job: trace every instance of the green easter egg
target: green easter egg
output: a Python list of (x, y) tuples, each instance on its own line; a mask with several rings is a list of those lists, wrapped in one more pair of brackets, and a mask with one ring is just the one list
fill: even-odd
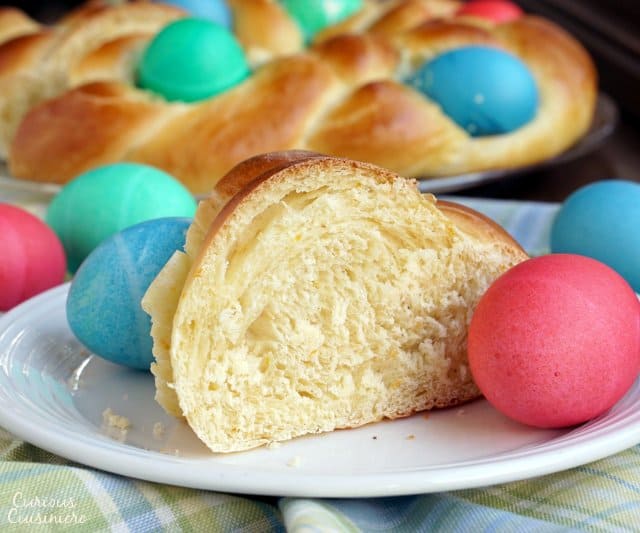
[(106, 238), (132, 225), (151, 219), (176, 216), (193, 217), (196, 207), (196, 201), (190, 192), (178, 181), (168, 174), (153, 167), (134, 163), (117, 163), (93, 169), (80, 175), (65, 185), (50, 203), (46, 213), (45, 220), (61, 240), (67, 256), (69, 272), (75, 272), (84, 259)]
[(209, 98), (238, 84), (251, 73), (243, 50), (233, 34), (222, 25), (204, 19), (188, 18), (176, 21), (163, 28), (146, 48), (138, 65), (137, 80), (138, 86), (158, 94), (170, 101), (194, 102)]
[(349, 17), (361, 9), (363, 4), (363, 0), (309, 0), (303, 2), (299, 0), (281, 0), (283, 5), (288, 12), (298, 23), (307, 41), (311, 40), (317, 32), (327, 27), (335, 24)]

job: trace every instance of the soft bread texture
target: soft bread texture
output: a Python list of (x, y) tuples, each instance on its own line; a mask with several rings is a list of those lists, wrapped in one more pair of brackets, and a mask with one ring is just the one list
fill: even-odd
[[(321, 33), (311, 47), (303, 49), (298, 30), (277, 2), (235, 0), (236, 29), (254, 66), (253, 74), (241, 84), (208, 100), (192, 104), (170, 103), (134, 86), (136, 59), (147, 37), (139, 36), (106, 44), (77, 60), (69, 76), (71, 87), (58, 96), (31, 107), (10, 137), (9, 164), (12, 176), (33, 180), (62, 183), (95, 166), (125, 160), (155, 165), (180, 179), (194, 194), (206, 194), (236, 164), (256, 154), (282, 150), (303, 149), (374, 163), (406, 176), (423, 178), (527, 165), (556, 156), (574, 144), (591, 126), (597, 94), (597, 77), (591, 57), (575, 39), (552, 22), (531, 15), (500, 25), (454, 14), (460, 3), (452, 0), (401, 0), (365, 3), (364, 9), (343, 23)], [(401, 81), (426, 60), (449, 49), (472, 44), (495, 46), (517, 55), (531, 70), (540, 92), (540, 105), (535, 119), (510, 134), (474, 138), (448, 118), (434, 102)]]
[(157, 400), (171, 415), (184, 416), (195, 433), (214, 452), (240, 451), (273, 442), (405, 416), (422, 410), (460, 404), (480, 395), (467, 366), (466, 345), (467, 329), (474, 307), (487, 287), (504, 271), (527, 257), (518, 244), (494, 223), (469, 209), (420, 194), (414, 182), (370, 164), (297, 151), (262, 155), (242, 163), (221, 180), (210, 198), (200, 203), (183, 252), (176, 252), (148, 289), (141, 305), (152, 318)]

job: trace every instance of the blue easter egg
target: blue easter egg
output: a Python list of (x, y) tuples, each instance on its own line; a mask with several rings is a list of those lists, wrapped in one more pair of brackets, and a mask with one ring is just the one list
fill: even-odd
[(469, 46), (448, 51), (425, 63), (405, 80), (407, 84), (422, 92), (441, 107), (444, 113), (473, 136), (482, 136), (509, 133), (530, 122), (537, 113), (539, 98), (536, 82), (528, 67), (516, 56), (496, 48), (481, 46)]
[(222, 25), (229, 29), (231, 28), (233, 23), (231, 11), (226, 1), (222, 0), (162, 0), (163, 3), (171, 4), (184, 10), (193, 16), (210, 20)]
[(633, 288), (636, 292), (640, 292), (640, 216), (640, 184), (624, 180), (616, 179), (596, 182), (576, 190), (564, 201), (553, 222), (550, 237), (551, 251), (561, 253), (573, 253), (587, 256), (603, 262), (618, 272)]
[(66, 302), (67, 319), (71, 330), (81, 343), (97, 355), (114, 363), (137, 369), (149, 369), (153, 360), (150, 317), (142, 310), (141, 301), (148, 287), (175, 251), (183, 248), (191, 218), (169, 217), (150, 220), (127, 228), (102, 242), (85, 260), (73, 278)]

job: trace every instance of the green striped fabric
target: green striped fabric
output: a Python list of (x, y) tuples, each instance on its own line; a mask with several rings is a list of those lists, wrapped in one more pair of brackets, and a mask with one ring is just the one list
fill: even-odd
[[(71, 463), (20, 440), (0, 428), (0, 531), (112, 531), (121, 532), (174, 531), (305, 532), (467, 532), (472, 531), (513, 532), (592, 531), (609, 532), (640, 531), (640, 447), (636, 446), (608, 458), (563, 472), (533, 479), (479, 489), (391, 498), (338, 500), (246, 497), (150, 483), (114, 475)], [(547, 253), (550, 227), (557, 205), (467, 199), (461, 200), (503, 224), (533, 255)], [(13, 199), (34, 212), (42, 212), (42, 204)]]

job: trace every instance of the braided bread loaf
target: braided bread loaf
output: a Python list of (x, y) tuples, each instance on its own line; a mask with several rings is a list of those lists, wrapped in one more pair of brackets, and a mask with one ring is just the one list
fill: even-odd
[(422, 410), (459, 404), (480, 395), (467, 368), (466, 336), (472, 310), (490, 283), (503, 271), (526, 258), (526, 254), (500, 227), (473, 211), (420, 194), (414, 182), (369, 164), (302, 152), (288, 152), (260, 155), (238, 165), (220, 182), (210, 197), (200, 203), (183, 252), (176, 252), (145, 293), (142, 306), (152, 316), (157, 400), (171, 414), (183, 416), (208, 447), (215, 452), (237, 451), (306, 434), (358, 426), (385, 418), (403, 417)]
[[(52, 27), (41, 25), (18, 11), (2, 8), (0, 20), (0, 156), (6, 157), (9, 143), (20, 121), (26, 112), (41, 101), (59, 94), (84, 80), (74, 77), (74, 69), (87, 53), (109, 43), (126, 43), (128, 49), (149, 38), (170, 22), (186, 15), (183, 11), (168, 5), (142, 2), (116, 3), (98, 0), (88, 2), (70, 13)], [(17, 27), (23, 29), (17, 33), (8, 33), (10, 27), (16, 27), (16, 19), (21, 22)], [(6, 16), (13, 11), (13, 17)]]
[[(171, 5), (144, 0), (89, 0), (67, 14), (53, 26), (46, 26), (35, 21), (17, 8), (0, 7), (0, 157), (6, 158), (9, 144), (21, 119), (28, 110), (43, 101), (89, 81), (102, 80), (133, 81), (133, 74), (140, 54), (147, 43), (166, 24), (189, 14)], [(272, 0), (230, 0), (230, 6), (234, 13), (235, 32), (253, 66), (281, 55), (294, 53), (304, 49), (304, 40), (300, 29), (279, 3)], [(368, 1), (357, 16), (339, 25), (346, 28), (356, 23), (373, 10), (380, 9), (378, 3)]]
[[(232, 0), (238, 31), (255, 66), (252, 75), (240, 84), (219, 95), (197, 103), (168, 102), (135, 86), (135, 62), (145, 38), (130, 38), (102, 46), (76, 62), (68, 77), (74, 87), (32, 108), (20, 122), (9, 146), (9, 170), (14, 177), (62, 183), (97, 165), (126, 160), (154, 165), (177, 177), (195, 194), (207, 193), (232, 166), (253, 155), (276, 150), (304, 149), (371, 162), (409, 177), (441, 176), (489, 169), (515, 167), (545, 160), (566, 150), (589, 129), (597, 95), (597, 81), (593, 63), (582, 46), (558, 26), (539, 17), (525, 16), (508, 23), (494, 24), (474, 18), (452, 16), (461, 3), (454, 0), (400, 0), (366, 3), (363, 10), (343, 23), (320, 34), (311, 47), (292, 54), (303, 45), (298, 31), (275, 0)], [(474, 137), (448, 117), (436, 103), (402, 81), (423, 62), (449, 49), (476, 44), (504, 49), (520, 58), (529, 67), (539, 91), (539, 107), (533, 120), (511, 133)], [(268, 31), (260, 16), (266, 13), (291, 31)]]

